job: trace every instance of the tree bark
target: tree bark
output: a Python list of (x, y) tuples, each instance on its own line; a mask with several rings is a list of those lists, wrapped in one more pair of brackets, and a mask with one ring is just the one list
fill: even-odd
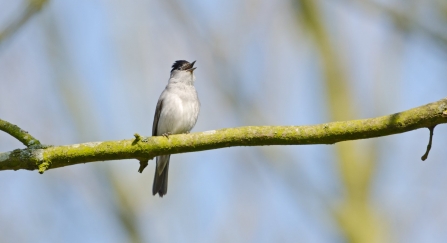
[(111, 160), (132, 159), (150, 159), (159, 155), (192, 152), (238, 146), (292, 145), (321, 144), (332, 144), (344, 141), (380, 137), (407, 132), (421, 128), (430, 128), (443, 123), (447, 123), (447, 97), (439, 101), (398, 113), (380, 117), (367, 119), (336, 122), (307, 126), (248, 126), (177, 135), (171, 135), (167, 138), (162, 136), (152, 137), (145, 137), (135, 134), (135, 139), (86, 143), (62, 146), (48, 146), (42, 145), (0, 153), (0, 170), (17, 170), (21, 169), (32, 170), (38, 169), (41, 174), (46, 170), (83, 163)]

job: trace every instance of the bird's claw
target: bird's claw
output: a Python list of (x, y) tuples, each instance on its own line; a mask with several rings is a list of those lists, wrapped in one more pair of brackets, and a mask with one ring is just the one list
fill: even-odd
[(168, 133), (164, 133), (161, 135), (169, 139), (169, 135), (173, 135), (172, 134), (171, 132), (166, 132)]

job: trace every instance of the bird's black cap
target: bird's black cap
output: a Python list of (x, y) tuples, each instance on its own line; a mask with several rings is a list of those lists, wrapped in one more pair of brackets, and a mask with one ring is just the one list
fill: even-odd
[(192, 69), (196, 61), (189, 63), (188, 61), (182, 60), (178, 60), (172, 65), (172, 69), (171, 72), (175, 70), (187, 70)]

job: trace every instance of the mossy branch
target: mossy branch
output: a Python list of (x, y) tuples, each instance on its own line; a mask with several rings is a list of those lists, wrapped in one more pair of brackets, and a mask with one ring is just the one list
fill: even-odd
[(429, 104), (391, 115), (376, 118), (337, 122), (308, 126), (251, 126), (177, 135), (172, 135), (167, 138), (162, 136), (152, 137), (143, 137), (135, 134), (136, 139), (113, 141), (93, 142), (63, 146), (57, 146), (45, 148), (36, 148), (18, 149), (10, 152), (0, 153), (0, 170), (17, 170), (22, 169), (33, 170), (38, 169), (41, 173), (47, 169), (51, 169), (83, 163), (111, 160), (130, 159), (150, 159), (159, 155), (192, 152), (238, 146), (290, 145), (321, 144), (332, 144), (343, 141), (372, 138), (402, 133), (421, 128), (429, 128), (442, 123), (447, 123), (447, 98)]
[(24, 144), (24, 145), (28, 147), (35, 146), (39, 146), (41, 145), (40, 141), (36, 139), (32, 136), (26, 131), (23, 130), (17, 126), (6, 121), (0, 119), (0, 130), (5, 132), (9, 134)]

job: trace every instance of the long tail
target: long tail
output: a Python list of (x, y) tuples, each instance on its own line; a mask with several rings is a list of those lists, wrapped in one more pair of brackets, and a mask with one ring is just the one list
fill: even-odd
[(156, 159), (156, 167), (153, 185), (153, 195), (155, 195), (158, 193), (160, 197), (162, 197), (167, 193), (168, 179), (168, 174), (170, 155), (161, 155), (163, 156), (158, 156)]

